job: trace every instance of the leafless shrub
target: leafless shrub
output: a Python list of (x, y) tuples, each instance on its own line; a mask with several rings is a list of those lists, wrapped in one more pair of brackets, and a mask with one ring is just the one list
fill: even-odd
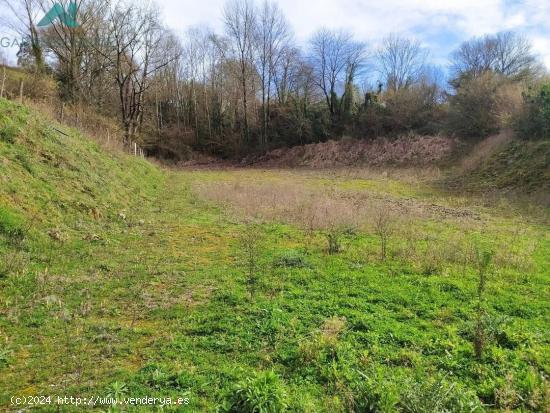
[(392, 213), (389, 208), (379, 207), (375, 213), (373, 219), (373, 228), (376, 235), (380, 238), (380, 242), (381, 250), (380, 252), (382, 260), (386, 260), (387, 254), (387, 247), (388, 241), (390, 237), (394, 230), (395, 219)]
[(246, 274), (246, 286), (251, 298), (254, 296), (260, 277), (260, 267), (259, 262), (262, 245), (262, 239), (261, 232), (257, 224), (253, 222), (248, 222), (243, 228), (239, 238), (240, 246), (242, 253), (242, 261)]

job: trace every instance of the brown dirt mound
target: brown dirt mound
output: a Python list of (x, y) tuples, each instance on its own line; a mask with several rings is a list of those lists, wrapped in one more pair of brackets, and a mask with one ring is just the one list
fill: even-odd
[(339, 141), (331, 141), (290, 148), (277, 149), (257, 158), (247, 158), (243, 163), (256, 166), (269, 167), (307, 167), (320, 168), (340, 166), (380, 166), (384, 165), (415, 166), (421, 166), (439, 163), (450, 156), (456, 145), (456, 141), (447, 137), (435, 136), (408, 136), (392, 140), (383, 138), (372, 140), (365, 140), (343, 139)]

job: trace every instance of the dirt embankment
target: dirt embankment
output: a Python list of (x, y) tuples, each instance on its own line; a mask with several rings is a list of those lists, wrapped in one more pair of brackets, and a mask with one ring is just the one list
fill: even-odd
[(391, 140), (383, 138), (379, 138), (371, 141), (350, 139), (345, 139), (338, 141), (330, 141), (289, 148), (276, 149), (258, 157), (250, 157), (244, 160), (243, 164), (265, 167), (301, 167), (322, 168), (342, 166), (379, 166), (386, 165), (409, 166), (421, 166), (437, 164), (449, 158), (456, 146), (456, 141), (447, 137), (435, 136), (407, 136)]

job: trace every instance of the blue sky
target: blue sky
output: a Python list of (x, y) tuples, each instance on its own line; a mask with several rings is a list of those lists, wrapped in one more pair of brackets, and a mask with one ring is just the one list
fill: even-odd
[[(331, 28), (346, 28), (354, 33), (358, 39), (367, 42), (373, 50), (381, 39), (391, 33), (396, 33), (419, 40), (431, 53), (431, 62), (446, 67), (449, 54), (463, 41), (471, 37), (506, 30), (514, 30), (524, 35), (531, 40), (534, 50), (550, 69), (550, 0), (275, 0), (283, 10), (294, 30), (297, 41), (303, 45), (315, 30), (323, 26)], [(222, 11), (225, 0), (156, 0), (162, 10), (168, 25), (179, 34), (183, 34), (190, 26), (208, 26), (217, 31), (223, 31)], [(15, 50), (4, 49), (4, 53), (12, 60)], [(0, 37), (7, 32), (0, 26)]]
[[(286, 15), (294, 30), (298, 41), (304, 43), (315, 30), (322, 26), (333, 28), (346, 28), (354, 33), (358, 39), (367, 42), (373, 49), (382, 38), (391, 33), (398, 33), (418, 40), (431, 51), (431, 58), (434, 63), (446, 65), (449, 54), (463, 41), (471, 37), (506, 30), (515, 30), (527, 36), (532, 42), (535, 50), (550, 69), (550, 0), (350, 0), (276, 0)], [(166, 20), (171, 27), (180, 32), (186, 27), (197, 25), (206, 25), (218, 31), (224, 30), (221, 18), (224, 0), (210, 0), (199, 2), (195, 0), (160, 0)]]

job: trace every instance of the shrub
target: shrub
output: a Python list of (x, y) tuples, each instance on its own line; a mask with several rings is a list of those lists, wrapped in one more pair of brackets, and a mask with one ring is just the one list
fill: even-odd
[(396, 136), (403, 133), (413, 131), (423, 134), (435, 134), (440, 130), (441, 122), (445, 113), (442, 106), (438, 104), (441, 94), (439, 89), (435, 84), (421, 83), (411, 87), (401, 89), (397, 91), (387, 91), (382, 97), (383, 102), (379, 103), (377, 99), (364, 104), (355, 118), (353, 134), (361, 137)]
[(381, 259), (385, 260), (387, 256), (387, 246), (389, 238), (393, 231), (394, 224), (394, 220), (392, 215), (389, 209), (385, 207), (380, 207), (376, 213), (374, 217), (373, 224), (374, 230), (376, 234), (380, 239), (381, 247)]
[(246, 285), (251, 298), (253, 297), (260, 279), (260, 266), (259, 261), (262, 249), (262, 239), (260, 229), (258, 225), (253, 223), (247, 223), (240, 235), (240, 246), (242, 253), (242, 263), (245, 269), (246, 277)]
[(227, 411), (231, 413), (275, 413), (284, 412), (287, 408), (287, 394), (284, 385), (276, 374), (270, 370), (245, 379), (239, 382), (236, 386), (232, 395), (230, 407)]
[(448, 121), (448, 128), (451, 133), (455, 133), (459, 136), (466, 138), (483, 138), (499, 130), (499, 117), (497, 111), (497, 93), (504, 81), (498, 76), (489, 71), (481, 76), (462, 80), (456, 94), (450, 97), (450, 103)]
[(437, 133), (438, 129), (437, 125), (442, 117), (442, 112), (437, 103), (439, 92), (437, 85), (425, 84), (420, 84), (409, 88), (405, 88), (396, 92), (388, 93), (386, 100), (388, 118), (386, 124), (396, 132), (400, 133), (408, 131), (417, 131), (420, 133), (430, 134)]
[(540, 87), (530, 90), (524, 94), (524, 108), (517, 120), (515, 129), (519, 136), (525, 139), (541, 139), (550, 137), (550, 82)]

